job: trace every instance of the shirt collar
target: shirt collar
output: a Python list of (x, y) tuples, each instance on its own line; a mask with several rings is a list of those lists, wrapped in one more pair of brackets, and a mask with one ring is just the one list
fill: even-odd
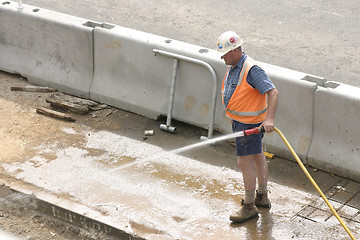
[(240, 67), (238, 68), (242, 69), (243, 65), (245, 62), (247, 58), (247, 55), (244, 51), (243, 54), (241, 58), (238, 63), (237, 63), (235, 67)]

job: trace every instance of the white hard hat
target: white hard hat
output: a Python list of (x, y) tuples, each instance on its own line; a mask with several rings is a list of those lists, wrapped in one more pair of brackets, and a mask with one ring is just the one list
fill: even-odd
[(226, 31), (219, 36), (217, 40), (217, 45), (216, 47), (217, 51), (223, 55), (232, 50), (237, 48), (242, 45), (243, 41), (240, 38), (238, 34), (232, 31)]

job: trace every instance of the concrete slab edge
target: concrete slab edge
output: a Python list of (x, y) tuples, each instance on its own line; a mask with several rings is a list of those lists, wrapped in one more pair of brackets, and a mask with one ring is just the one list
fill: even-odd
[[(119, 239), (130, 240), (144, 240), (146, 239), (130, 233), (129, 233), (110, 224), (105, 221), (100, 221), (101, 217), (96, 217), (97, 220), (91, 217), (81, 213), (74, 208), (77, 206), (81, 207), (78, 209), (84, 209), (84, 207), (78, 203), (61, 199), (51, 193), (46, 193), (43, 191), (36, 192), (15, 184), (10, 184), (0, 180), (0, 194), (5, 197), (6, 196), (15, 193), (25, 197), (31, 197), (32, 202), (36, 207), (36, 211), (57, 219), (85, 230), (92, 230), (98, 233), (102, 233)], [(88, 210), (87, 215), (102, 215), (92, 210)]]

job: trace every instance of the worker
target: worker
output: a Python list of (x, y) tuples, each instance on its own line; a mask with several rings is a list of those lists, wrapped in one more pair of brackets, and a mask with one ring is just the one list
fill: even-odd
[[(216, 47), (226, 65), (229, 66), (224, 78), (222, 86), (222, 99), (226, 114), (232, 121), (232, 126), (233, 132), (236, 132), (257, 127), (263, 127), (266, 133), (274, 130), (274, 121), (278, 100), (278, 91), (263, 69), (243, 51), (241, 46), (243, 42), (240, 38), (238, 34), (232, 31), (226, 31), (218, 37)], [(245, 195), (244, 199), (240, 201), (242, 206), (239, 210), (230, 215), (230, 220), (234, 222), (243, 222), (253, 218), (257, 217), (259, 212), (257, 207), (270, 208), (271, 203), (268, 197), (267, 182), (268, 184), (268, 165), (262, 147), (262, 139), (265, 134), (262, 133), (236, 138), (236, 143), (237, 163), (242, 173), (245, 190)], [(258, 186), (256, 191), (256, 182), (257, 180)]]

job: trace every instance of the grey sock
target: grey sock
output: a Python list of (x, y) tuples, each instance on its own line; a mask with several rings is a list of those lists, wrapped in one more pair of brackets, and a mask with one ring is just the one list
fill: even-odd
[(267, 184), (259, 184), (258, 188), (258, 192), (259, 194), (263, 194), (267, 192)]
[(251, 191), (245, 191), (245, 198), (244, 203), (246, 204), (253, 203), (255, 200), (255, 191), (253, 190)]

